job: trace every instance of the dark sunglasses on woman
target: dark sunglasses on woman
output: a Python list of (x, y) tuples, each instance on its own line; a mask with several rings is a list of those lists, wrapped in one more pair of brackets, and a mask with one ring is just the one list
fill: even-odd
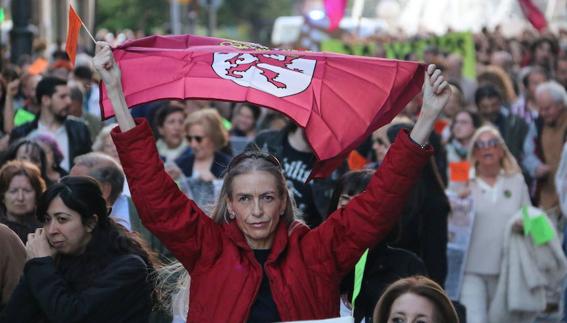
[(479, 140), (474, 143), (475, 148), (483, 149), (481, 148), (491, 148), (495, 147), (499, 145), (499, 140), (495, 138), (485, 141), (483, 141)]
[(186, 135), (186, 140), (187, 138), (188, 142), (192, 142), (194, 139), (197, 143), (201, 143), (204, 138), (203, 136), (192, 136), (188, 135), (187, 137)]

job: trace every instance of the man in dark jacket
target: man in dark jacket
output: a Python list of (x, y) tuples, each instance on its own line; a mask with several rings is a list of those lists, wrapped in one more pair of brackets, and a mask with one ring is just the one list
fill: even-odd
[(510, 113), (509, 109), (503, 106), (502, 101), (502, 96), (498, 91), (494, 85), (484, 85), (475, 91), (475, 102), (482, 119), (491, 123), (498, 129), (511, 153), (519, 163), (523, 157), (523, 145), (529, 129), (528, 124), (521, 118)]
[(26, 123), (13, 129), (10, 135), (10, 143), (20, 138), (36, 134), (46, 134), (53, 137), (58, 143), (64, 157), (60, 166), (67, 171), (71, 168), (74, 158), (77, 156), (90, 152), (92, 144), (89, 131), (86, 125), (82, 121), (68, 119), (70, 104), (71, 104), (70, 91), (66, 81), (55, 77), (45, 77), (38, 83), (36, 91), (36, 98), (40, 105), (40, 115), (36, 120)]

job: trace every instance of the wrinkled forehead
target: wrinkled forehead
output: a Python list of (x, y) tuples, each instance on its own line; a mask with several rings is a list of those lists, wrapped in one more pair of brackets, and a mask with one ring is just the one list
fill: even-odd
[(249, 194), (258, 195), (271, 192), (273, 193), (280, 192), (280, 190), (276, 176), (270, 172), (261, 170), (252, 170), (252, 171), (234, 176), (233, 180), (230, 183), (230, 191), (233, 196), (240, 194)]

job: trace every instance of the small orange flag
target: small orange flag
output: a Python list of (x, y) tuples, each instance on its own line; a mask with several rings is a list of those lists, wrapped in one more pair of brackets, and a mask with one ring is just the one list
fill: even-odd
[(461, 162), (453, 162), (449, 163), (450, 175), (450, 181), (455, 182), (467, 182), (469, 179), (469, 175), (470, 165), (467, 161), (463, 161)]
[(68, 25), (68, 29), (66, 43), (66, 51), (69, 57), (71, 63), (74, 65), (76, 56), (76, 52), (79, 34), (82, 22), (80, 18), (75, 11), (73, 7), (69, 4)]

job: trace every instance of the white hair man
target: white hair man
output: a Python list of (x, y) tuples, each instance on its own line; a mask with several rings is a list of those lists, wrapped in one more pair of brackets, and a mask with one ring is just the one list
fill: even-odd
[(119, 223), (131, 231), (129, 203), (127, 196), (123, 194), (125, 176), (121, 167), (112, 157), (98, 152), (92, 152), (76, 157), (74, 161), (75, 164), (70, 171), (70, 175), (75, 176), (89, 176), (94, 178), (99, 183), (108, 208), (111, 212), (110, 216), (114, 218)]
[(564, 87), (555, 81), (549, 81), (540, 84), (536, 89), (535, 97), (539, 112), (539, 116), (536, 121), (536, 125), (531, 131), (536, 131), (535, 140), (535, 147), (527, 151), (535, 154), (524, 159), (524, 165), (531, 175), (538, 179), (536, 195), (536, 199), (540, 207), (546, 210), (552, 214), (558, 210), (559, 202), (554, 183), (554, 179), (561, 157), (562, 148), (567, 138), (567, 93)]

